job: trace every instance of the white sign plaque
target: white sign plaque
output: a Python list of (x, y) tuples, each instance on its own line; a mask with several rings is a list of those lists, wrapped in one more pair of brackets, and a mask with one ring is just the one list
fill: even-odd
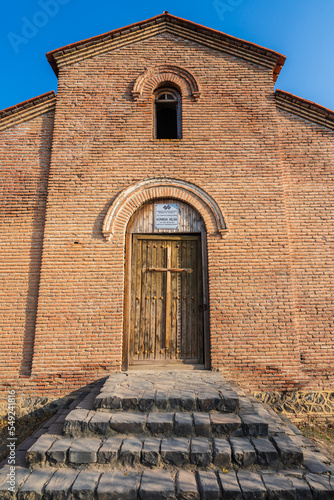
[(155, 229), (178, 229), (179, 225), (178, 219), (179, 211), (179, 204), (171, 204), (167, 203), (165, 204), (155, 204)]

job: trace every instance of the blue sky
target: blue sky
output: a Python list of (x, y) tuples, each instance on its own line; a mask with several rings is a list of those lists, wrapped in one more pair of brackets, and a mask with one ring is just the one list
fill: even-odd
[(275, 2), (271, 0), (206, 0), (184, 1), (160, 0), (139, 2), (131, 0), (121, 2), (112, 0), (16, 0), (2, 3), (2, 22), (0, 28), (1, 57), (0, 110), (52, 90), (57, 90), (57, 80), (44, 54), (58, 47), (100, 34), (159, 14), (166, 10), (173, 14), (269, 48), (287, 56), (287, 60), (275, 86), (334, 110), (333, 82), (334, 78), (334, 0), (281, 0)]

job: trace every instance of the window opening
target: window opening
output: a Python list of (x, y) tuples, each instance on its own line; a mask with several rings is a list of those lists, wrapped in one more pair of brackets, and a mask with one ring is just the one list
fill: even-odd
[(181, 139), (181, 101), (179, 93), (173, 90), (165, 89), (158, 93), (155, 98), (155, 121), (156, 139)]

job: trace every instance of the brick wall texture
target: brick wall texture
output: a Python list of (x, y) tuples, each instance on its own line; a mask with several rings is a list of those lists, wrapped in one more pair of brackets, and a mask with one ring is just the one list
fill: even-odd
[[(2, 336), (1, 357), (2, 382), (21, 387), (30, 394), (61, 394), (121, 368), (124, 300), (124, 237), (105, 238), (102, 233), (103, 220), (115, 197), (129, 186), (151, 178), (172, 178), (193, 183), (208, 193), (218, 205), (225, 219), (228, 232), (224, 238), (212, 233), (207, 235), (210, 314), (211, 365), (252, 391), (328, 389), (333, 387), (333, 228), (333, 157), (334, 131), (276, 107), (272, 70), (169, 33), (161, 34), (60, 68), (55, 112), (51, 111), (1, 132), (1, 180), (3, 191), (1, 263), (3, 274), (1, 305)], [(161, 64), (176, 65), (187, 69), (199, 83), (201, 95), (197, 102), (189, 95), (182, 96), (182, 141), (160, 141), (153, 139), (153, 98), (135, 101), (131, 93), (135, 80), (147, 69)]]

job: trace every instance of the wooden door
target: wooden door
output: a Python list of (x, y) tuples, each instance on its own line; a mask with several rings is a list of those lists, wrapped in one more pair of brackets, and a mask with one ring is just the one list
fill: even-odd
[(159, 360), (163, 361), (182, 360), (197, 363), (203, 363), (203, 298), (201, 237), (197, 235), (166, 235), (162, 236), (152, 235), (133, 235), (131, 267), (131, 280), (129, 334), (129, 363)]

